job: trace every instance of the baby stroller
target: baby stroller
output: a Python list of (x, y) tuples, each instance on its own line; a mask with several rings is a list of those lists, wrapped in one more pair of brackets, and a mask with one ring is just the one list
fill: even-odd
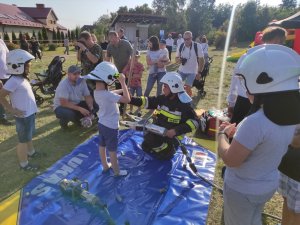
[(193, 83), (193, 87), (196, 87), (198, 89), (198, 93), (201, 97), (205, 97), (206, 93), (206, 91), (204, 91), (205, 80), (207, 75), (209, 75), (209, 72), (210, 66), (213, 61), (213, 57), (208, 57), (208, 59), (201, 74), (201, 78), (202, 79), (198, 80), (195, 79)]
[(66, 73), (63, 69), (63, 63), (65, 62), (65, 58), (60, 56), (55, 56), (51, 62), (48, 66), (48, 68), (43, 74), (39, 73), (35, 73), (37, 79), (31, 80), (31, 84), (36, 100), (37, 105), (41, 105), (44, 101), (43, 97), (37, 93), (39, 89), (41, 93), (45, 95), (49, 95), (54, 98), (55, 91), (58, 85), (62, 78)]

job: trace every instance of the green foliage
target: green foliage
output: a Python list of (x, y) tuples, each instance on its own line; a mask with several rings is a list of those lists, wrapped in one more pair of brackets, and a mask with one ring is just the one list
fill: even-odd
[(21, 40), (23, 35), (23, 34), (20, 30), (19, 34), (18, 39)]
[(11, 42), (7, 42), (9, 43), (6, 43), (7, 48), (10, 50), (12, 50), (20, 48), (19, 45), (16, 44)]
[(76, 27), (75, 31), (75, 35), (76, 41), (78, 39), (79, 35), (80, 28), (78, 27)]
[(55, 31), (53, 27), (52, 35), (52, 39), (53, 43), (56, 43), (57, 39), (56, 31)]
[(60, 38), (61, 36), (61, 40), (64, 40), (65, 36), (63, 32), (61, 30)]
[(15, 44), (19, 43), (18, 42), (15, 34), (13, 30), (12, 35), (12, 42)]
[(95, 29), (95, 34), (97, 34), (99, 36), (106, 36), (107, 32), (108, 33), (111, 21), (111, 17), (110, 19), (109, 15), (103, 15), (94, 23)]
[(44, 41), (44, 43), (48, 43), (48, 38), (47, 31), (45, 27), (43, 27), (42, 30), (42, 38)]
[(41, 51), (44, 51), (46, 46), (44, 45), (46, 44), (41, 44), (39, 47)]
[(36, 35), (34, 30), (33, 29), (32, 36), (33, 37), (35, 37), (36, 39)]
[(53, 43), (52, 43), (50, 44), (49, 45), (49, 49), (47, 50), (51, 51), (55, 51), (57, 47), (57, 45)]
[(291, 9), (295, 9), (297, 5), (297, 0), (282, 0), (282, 2), (281, 6), (284, 8)]
[(226, 35), (226, 32), (218, 30), (215, 34), (215, 37), (214, 44), (216, 48), (216, 49), (221, 50), (223, 50), (225, 45), (226, 37), (227, 33)]
[(40, 31), (38, 31), (38, 40), (41, 41), (43, 40), (42, 35)]
[(71, 32), (71, 40), (74, 41), (75, 39), (75, 34), (73, 30)]
[(10, 38), (7, 32), (5, 32), (4, 35), (4, 41), (6, 42), (10, 42)]
[(215, 28), (219, 28), (223, 25), (225, 21), (229, 20), (231, 14), (232, 8), (233, 6), (227, 3), (225, 4), (220, 4), (215, 7), (214, 8), (213, 13), (213, 17), (212, 26)]
[(68, 32), (67, 36), (68, 35), (67, 37), (70, 39), (71, 38), (71, 34), (69, 29)]
[(58, 29), (56, 35), (57, 38), (57, 42), (60, 43), (61, 42), (61, 38), (60, 31)]

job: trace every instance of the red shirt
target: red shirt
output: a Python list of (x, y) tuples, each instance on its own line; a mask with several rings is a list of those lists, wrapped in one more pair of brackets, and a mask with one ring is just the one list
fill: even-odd
[[(131, 81), (129, 85), (131, 87), (141, 87), (141, 80), (142, 74), (144, 70), (144, 67), (142, 63), (138, 62), (134, 62), (133, 68), (132, 71), (132, 77)], [(127, 79), (128, 78), (130, 69), (130, 61), (125, 67), (122, 72), (126, 75)]]

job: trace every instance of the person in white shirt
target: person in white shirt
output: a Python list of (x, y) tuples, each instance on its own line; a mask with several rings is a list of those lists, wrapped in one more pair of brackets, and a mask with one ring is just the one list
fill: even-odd
[(202, 49), (199, 43), (193, 42), (192, 39), (192, 32), (188, 31), (187, 30), (184, 34), (184, 44), (180, 46), (177, 48), (176, 55), (176, 62), (181, 64), (179, 67), (178, 72), (181, 76), (183, 81), (185, 81), (185, 88), (187, 93), (191, 96), (192, 96), (192, 86), (195, 78), (199, 80), (201, 77), (201, 72), (203, 71), (204, 65), (204, 57)]
[[(5, 43), (1, 38), (0, 41), (0, 90), (10, 76), (8, 75), (7, 75), (6, 56), (9, 51)], [(11, 122), (7, 120), (4, 107), (0, 104), (0, 124), (3, 125), (9, 125), (13, 124)]]
[(207, 39), (205, 35), (203, 35), (201, 39), (201, 43), (200, 44), (202, 48), (204, 56), (205, 62), (206, 63), (208, 63), (208, 57), (209, 57), (208, 53), (208, 49), (209, 47)]
[[(0, 91), (0, 102), (5, 108), (9, 112), (15, 117), (16, 125), (16, 129), (18, 138), (17, 151), (17, 155), (21, 169), (25, 171), (34, 171), (38, 170), (38, 166), (33, 165), (28, 162), (28, 157), (34, 157), (38, 155), (33, 146), (32, 139), (35, 129), (35, 115), (37, 111), (37, 107), (33, 91), (29, 82), (28, 79), (30, 65), (30, 61), (35, 57), (23, 49), (17, 49), (10, 51), (7, 55), (7, 63), (8, 73), (12, 75)], [(10, 99), (10, 104), (6, 98), (8, 95)]]
[(177, 44), (177, 48), (179, 48), (179, 47), (183, 42), (184, 44), (184, 39), (182, 38), (182, 34), (178, 34), (178, 38), (176, 44)]
[(166, 40), (166, 48), (168, 49), (169, 53), (169, 58), (171, 61), (171, 55), (174, 43), (174, 39), (173, 39), (171, 34), (168, 34), (168, 38)]

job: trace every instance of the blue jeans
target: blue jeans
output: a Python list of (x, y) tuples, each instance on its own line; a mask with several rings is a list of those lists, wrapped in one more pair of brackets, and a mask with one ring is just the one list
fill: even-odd
[[(60, 125), (63, 126), (67, 126), (68, 122), (72, 122), (78, 124), (80, 123), (80, 119), (84, 117), (83, 116), (79, 111), (64, 107), (60, 106), (58, 106), (54, 111), (56, 115), (57, 118), (60, 119)], [(89, 110), (88, 106), (85, 101), (82, 101), (78, 104), (77, 105), (86, 109)], [(94, 104), (94, 108), (95, 110), (98, 105), (96, 105)]]
[(15, 117), (16, 125), (16, 130), (19, 142), (20, 143), (26, 143), (32, 140), (32, 137), (35, 131), (35, 114), (33, 114), (29, 116), (24, 118)]
[(155, 83), (156, 81), (157, 83), (157, 92), (156, 96), (158, 96), (162, 94), (162, 88), (163, 84), (160, 81), (162, 78), (166, 73), (167, 72), (159, 72), (156, 74), (149, 74), (148, 78), (147, 83), (146, 89), (144, 93), (145, 94), (143, 95), (148, 97)]

